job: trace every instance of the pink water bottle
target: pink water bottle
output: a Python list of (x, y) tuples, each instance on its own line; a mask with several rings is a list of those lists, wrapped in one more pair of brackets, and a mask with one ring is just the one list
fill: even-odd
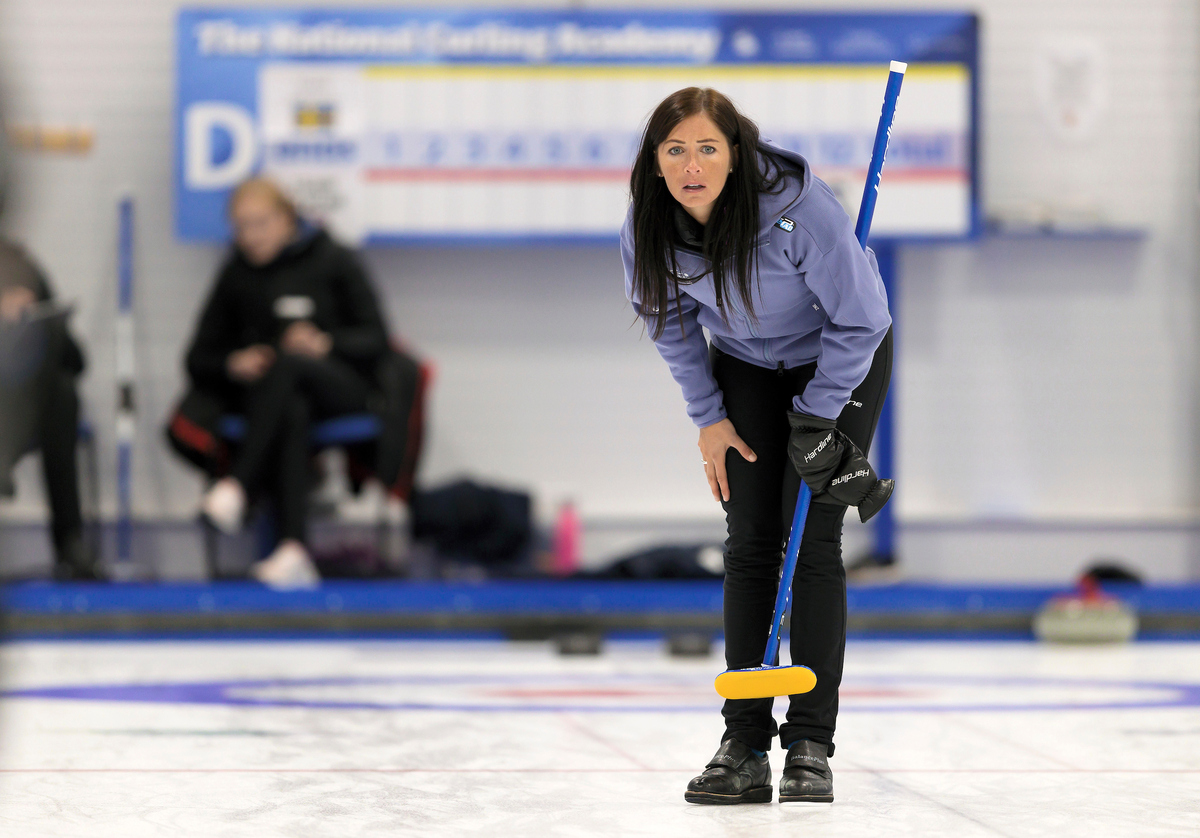
[(560, 506), (555, 524), (553, 540), (553, 558), (551, 570), (554, 576), (564, 577), (568, 576), (577, 570), (580, 562), (581, 524), (573, 503), (569, 499)]

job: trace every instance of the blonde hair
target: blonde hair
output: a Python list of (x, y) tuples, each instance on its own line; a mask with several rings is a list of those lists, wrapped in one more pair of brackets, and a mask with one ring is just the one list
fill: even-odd
[(259, 195), (265, 197), (279, 209), (286, 213), (294, 223), (300, 220), (300, 215), (297, 205), (282, 187), (274, 181), (266, 177), (257, 176), (248, 179), (239, 184), (232, 192), (227, 203), (227, 214), (232, 216), (235, 208), (239, 202), (250, 195)]

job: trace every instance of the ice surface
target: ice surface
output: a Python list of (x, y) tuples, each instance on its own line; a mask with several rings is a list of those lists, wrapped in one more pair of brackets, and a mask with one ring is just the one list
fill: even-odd
[[(601, 658), (560, 658), (549, 645), (466, 642), (14, 642), (0, 656), (5, 686), (0, 762), (0, 835), (25, 836), (465, 836), (901, 836), (1180, 836), (1200, 833), (1200, 644), (1147, 643), (1123, 647), (1060, 649), (1022, 643), (850, 642), (834, 767), (836, 802), (830, 807), (700, 807), (683, 803), (683, 788), (716, 748), (722, 728), (712, 679), (722, 668), (719, 657), (699, 661), (669, 658), (658, 643), (610, 643)], [(777, 782), (783, 754), (773, 751)]]

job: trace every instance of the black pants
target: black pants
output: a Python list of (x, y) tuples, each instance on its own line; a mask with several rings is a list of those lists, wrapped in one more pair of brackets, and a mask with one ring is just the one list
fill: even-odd
[[(731, 670), (761, 666), (777, 594), (783, 549), (790, 527), (801, 482), (786, 453), (790, 430), (787, 417), (794, 396), (801, 394), (815, 373), (815, 364), (782, 371), (763, 368), (714, 351), (713, 372), (723, 393), (727, 415), (739, 435), (758, 456), (752, 464), (731, 448), (726, 459), (730, 498), (724, 505), (728, 529), (725, 558), (724, 617), (727, 665)], [(791, 662), (811, 667), (817, 678), (816, 688), (807, 694), (791, 696), (786, 723), (778, 731), (784, 747), (804, 738), (826, 744), (832, 752), (845, 645), (846, 603), (845, 571), (841, 559), (841, 535), (845, 506), (815, 500), (810, 506), (793, 583), (790, 641)], [(891, 379), (892, 339), (890, 330), (876, 353), (870, 371), (839, 418), (837, 426), (867, 453)], [(757, 750), (768, 750), (777, 728), (769, 699), (726, 700), (723, 709), (727, 738), (735, 738)]]
[(65, 549), (82, 538), (83, 524), (81, 510), (76, 453), (78, 435), (79, 407), (75, 373), (65, 368), (63, 362), (65, 335), (61, 327), (56, 327), (40, 342), (37, 363), (25, 369), (11, 369), (8, 363), (0, 372), (0, 482), (7, 481), (18, 459), (30, 451), (41, 449), (43, 477), (51, 512), (51, 530), (56, 552), (62, 558)]
[(231, 474), (240, 481), (248, 493), (269, 492), (277, 505), (280, 539), (304, 540), (306, 531), (306, 505), (310, 484), (311, 426), (316, 421), (366, 409), (369, 385), (365, 378), (346, 362), (331, 358), (317, 360), (281, 354), (266, 375), (243, 391), (243, 405), (248, 425), (245, 439), (234, 460)]

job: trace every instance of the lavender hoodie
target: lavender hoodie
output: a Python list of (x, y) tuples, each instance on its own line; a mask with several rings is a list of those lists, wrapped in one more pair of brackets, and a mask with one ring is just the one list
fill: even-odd
[[(807, 162), (799, 155), (764, 142), (759, 145), (760, 166), (770, 177), (781, 167), (786, 173), (781, 192), (760, 194), (761, 231), (758, 241), (758, 267), (754, 293), (756, 323), (747, 316), (738, 294), (726, 295), (727, 323), (718, 312), (711, 274), (691, 284), (678, 284), (678, 311), (672, 295), (662, 336), (654, 343), (683, 392), (691, 420), (701, 429), (726, 418), (722, 394), (711, 372), (707, 342), (701, 327), (707, 329), (716, 348), (739, 359), (765, 368), (791, 368), (817, 361), (816, 374), (802, 394), (794, 399), (794, 410), (835, 420), (869, 370), (874, 354), (891, 324), (886, 295), (873, 252), (860, 248), (849, 218), (827, 185), (813, 175)], [(631, 207), (621, 231), (626, 293), (640, 318), (645, 311), (633, 291), (633, 236)], [(708, 264), (699, 253), (681, 247), (675, 251), (683, 277), (704, 274)]]

